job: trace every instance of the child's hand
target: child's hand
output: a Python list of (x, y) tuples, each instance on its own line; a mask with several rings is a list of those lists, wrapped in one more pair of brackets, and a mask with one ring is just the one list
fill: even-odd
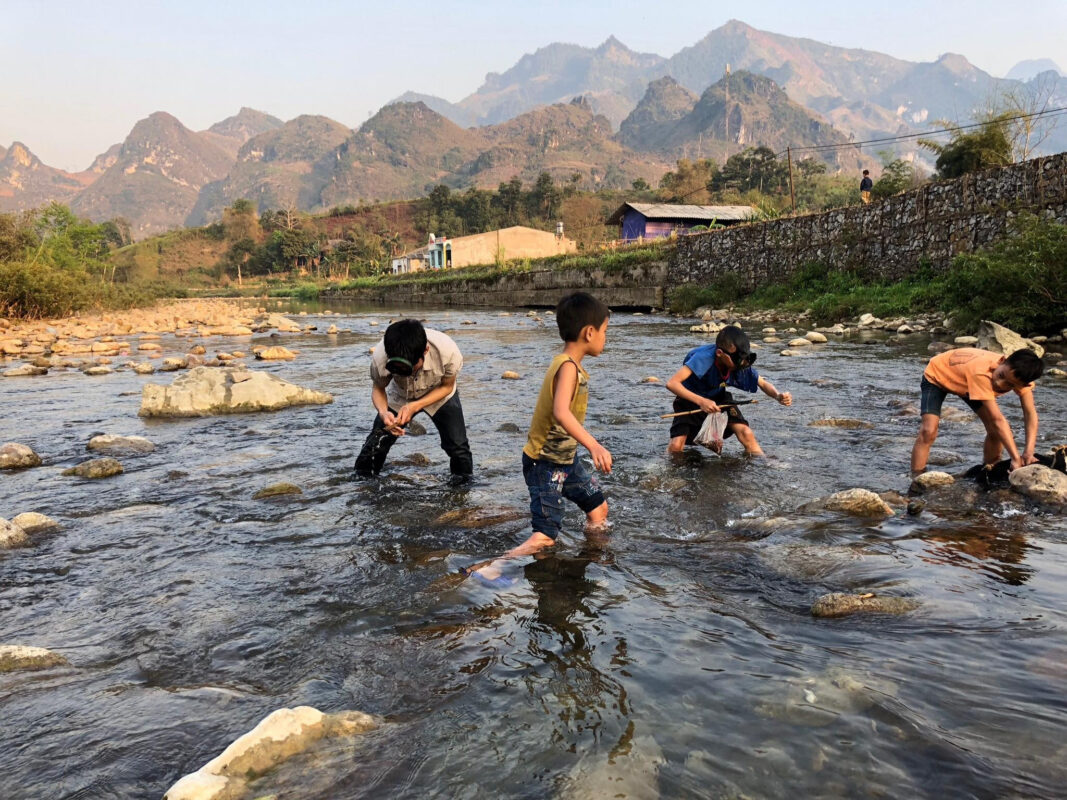
[(792, 396), (790, 392), (780, 392), (777, 398), (778, 402), (784, 406), (790, 406), (792, 403)]
[(590, 450), (594, 465), (598, 470), (606, 474), (611, 473), (613, 459), (609, 451), (597, 442)]
[(721, 409), (718, 404), (711, 400), (706, 398), (701, 398), (699, 406), (703, 411), (710, 414), (714, 413), (718, 413)]

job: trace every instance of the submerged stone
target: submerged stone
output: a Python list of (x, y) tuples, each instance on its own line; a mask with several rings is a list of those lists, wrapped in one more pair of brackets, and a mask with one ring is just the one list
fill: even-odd
[(39, 670), (62, 665), (70, 664), (65, 657), (41, 647), (13, 645), (0, 645), (0, 673), (24, 670)]
[(860, 429), (873, 429), (874, 425), (868, 422), (862, 420), (849, 418), (825, 418), (814, 420), (808, 424), (812, 427), (830, 427), (847, 429), (851, 430)]
[(99, 434), (92, 437), (88, 443), (87, 450), (98, 452), (124, 454), (135, 453), (140, 454), (149, 453), (155, 451), (155, 445), (148, 439), (138, 436), (124, 436), (109, 434)]
[(106, 478), (123, 472), (123, 468), (120, 462), (110, 457), (105, 457), (82, 462), (74, 467), (63, 470), (62, 475), (67, 476), (73, 476), (91, 479)]
[(867, 594), (831, 593), (818, 598), (810, 609), (814, 617), (837, 617), (860, 613), (905, 614), (921, 606), (919, 602), (908, 598)]
[(299, 486), (285, 482), (281, 482), (261, 489), (254, 493), (253, 499), (265, 499), (278, 496), (287, 495), (298, 495), (303, 493)]

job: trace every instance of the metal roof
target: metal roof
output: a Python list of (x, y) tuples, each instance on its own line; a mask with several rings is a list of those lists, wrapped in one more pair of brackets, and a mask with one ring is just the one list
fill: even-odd
[(608, 219), (608, 224), (620, 223), (628, 208), (636, 211), (647, 219), (657, 220), (745, 221), (754, 217), (759, 213), (753, 207), (742, 205), (705, 205), (634, 203), (626, 202)]

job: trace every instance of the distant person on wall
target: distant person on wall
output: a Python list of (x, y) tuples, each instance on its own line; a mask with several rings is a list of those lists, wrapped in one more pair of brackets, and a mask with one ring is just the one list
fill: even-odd
[(372, 403), (377, 411), (372, 430), (355, 462), (356, 477), (366, 478), (378, 475), (392, 446), (416, 414), (423, 411), (429, 415), (440, 435), (442, 448), (449, 457), (453, 484), (469, 481), (473, 471), (473, 460), (466, 433), (465, 422), (456, 384), (463, 360), (456, 343), (446, 334), (425, 327), (416, 319), (404, 319), (391, 324), (371, 355)]
[(869, 175), (869, 170), (864, 169), (862, 173), (862, 179), (860, 185), (860, 190), (862, 202), (868, 205), (871, 201), (871, 193), (873, 186), (873, 182)]

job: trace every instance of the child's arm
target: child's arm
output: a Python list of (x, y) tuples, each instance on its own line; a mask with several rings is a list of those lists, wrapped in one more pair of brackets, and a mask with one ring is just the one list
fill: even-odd
[(783, 405), (789, 407), (792, 403), (792, 396), (790, 392), (778, 392), (774, 386), (761, 375), (758, 380), (758, 386), (763, 392)]
[(446, 377), (442, 378), (441, 384), (430, 391), (425, 395), (404, 405), (400, 408), (396, 417), (396, 425), (401, 426), (406, 425), (421, 410), (445, 398), (450, 394), (456, 383), (456, 377)]
[(697, 394), (689, 390), (683, 385), (683, 381), (694, 374), (689, 367), (683, 366), (667, 381), (667, 388), (678, 397), (693, 403), (706, 413), (718, 413), (721, 409), (714, 401)]
[(1038, 429), (1038, 417), (1032, 391), (1020, 394), (1020, 401), (1022, 408), (1024, 420), (1025, 440), (1025, 447), (1022, 457), (1023, 466), (1038, 462), (1034, 454)]
[(1024, 461), (1016, 447), (1010, 426), (1000, 410), (995, 399), (982, 400), (982, 405), (977, 411), (978, 416), (986, 426), (987, 430), (994, 434), (1009, 454), (1012, 469), (1024, 466)]
[(553, 415), (567, 433), (590, 452), (595, 467), (605, 473), (611, 473), (612, 457), (609, 451), (587, 432), (570, 410), (570, 404), (576, 389), (578, 378), (578, 369), (575, 363), (568, 361), (559, 368), (554, 379)]

